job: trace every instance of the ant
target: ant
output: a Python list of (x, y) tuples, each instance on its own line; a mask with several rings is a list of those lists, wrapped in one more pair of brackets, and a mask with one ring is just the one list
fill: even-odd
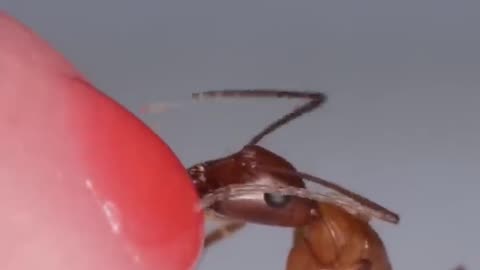
[[(263, 138), (293, 120), (320, 107), (328, 99), (324, 93), (309, 91), (293, 91), (270, 89), (253, 89), (251, 90), (215, 90), (196, 93), (191, 94), (194, 99), (210, 98), (287, 98), (306, 99), (307, 102), (268, 125), (251, 139), (244, 147), (237, 152), (227, 156), (212, 160), (204, 161), (194, 165), (187, 169), (198, 194), (201, 198), (205, 212), (207, 218), (218, 218), (228, 222), (205, 236), (204, 249), (208, 248), (213, 244), (233, 234), (241, 229), (248, 223), (297, 228), (323, 219), (324, 212), (318, 209), (318, 202), (336, 204), (349, 213), (367, 218), (374, 217), (395, 224), (399, 224), (399, 216), (395, 213), (366, 198), (329, 181), (297, 170), (292, 164), (282, 157), (258, 144)], [(307, 190), (304, 180), (314, 182), (332, 191), (324, 194)]]

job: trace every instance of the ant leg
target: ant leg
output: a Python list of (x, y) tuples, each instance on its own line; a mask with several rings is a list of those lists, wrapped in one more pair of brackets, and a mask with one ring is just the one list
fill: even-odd
[[(312, 269), (331, 270), (335, 269), (335, 263), (340, 251), (336, 243), (337, 243), (335, 237), (330, 233), (331, 228), (326, 222), (319, 220), (319, 223), (315, 222), (302, 227), (298, 227), (294, 229), (293, 245), (287, 258), (287, 270), (294, 270), (303, 269), (314, 270)], [(325, 237), (331, 237), (331, 241), (326, 241)], [(333, 250), (329, 248), (333, 245)], [(310, 226), (316, 226), (313, 228)]]
[[(332, 259), (336, 262), (341, 255), (343, 250), (338, 246), (339, 240), (336, 234), (332, 223), (328, 220), (321, 218), (321, 213), (314, 223), (307, 225), (304, 230), (304, 239), (306, 243), (309, 248), (312, 255), (316, 260), (318, 265), (328, 269), (332, 266)], [(326, 243), (324, 242), (329, 238), (328, 244), (332, 247), (329, 252), (326, 251), (321, 243)], [(320, 242), (317, 240), (320, 239)]]
[(294, 98), (309, 99), (310, 101), (301, 106), (297, 107), (297, 108), (268, 125), (250, 140), (247, 145), (253, 145), (257, 144), (265, 137), (280, 127), (285, 125), (289, 122), (298, 118), (303, 115), (316, 109), (326, 102), (327, 98), (325, 94), (320, 92), (304, 91), (292, 91), (273, 89), (252, 89), (250, 90), (216, 90), (197, 93), (193, 93), (192, 96), (195, 99), (200, 99), (201, 97), (208, 98), (223, 97), (221, 98), (232, 97), (236, 97), (275, 98)]
[(304, 237), (304, 232), (302, 227), (298, 227), (294, 229), (293, 244), (289, 251), (287, 258), (286, 265), (286, 270), (295, 270), (302, 269), (306, 270), (321, 269), (321, 262), (317, 258), (313, 252), (309, 244)]
[(237, 232), (244, 227), (245, 227), (246, 223), (244, 222), (237, 221), (233, 221), (219, 227), (205, 237), (204, 244), (204, 248), (206, 249), (210, 247), (212, 245), (219, 242), (219, 241), (223, 240)]

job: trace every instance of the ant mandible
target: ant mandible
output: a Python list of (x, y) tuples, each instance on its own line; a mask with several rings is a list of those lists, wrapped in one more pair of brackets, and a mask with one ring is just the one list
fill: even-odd
[[(376, 217), (382, 220), (395, 224), (399, 223), (399, 216), (395, 213), (366, 198), (329, 181), (297, 170), (290, 162), (271, 151), (258, 145), (263, 138), (293, 120), (320, 107), (328, 99), (324, 93), (307, 91), (293, 91), (270, 89), (255, 89), (251, 90), (228, 90), (208, 91), (191, 94), (194, 99), (209, 98), (287, 98), (308, 99), (306, 103), (268, 125), (256, 135), (241, 149), (237, 152), (221, 158), (201, 162), (188, 168), (188, 172), (199, 195), (202, 199), (204, 209), (207, 217), (219, 218), (228, 222), (205, 237), (204, 247), (206, 248), (241, 229), (248, 223), (288, 227), (296, 228), (313, 222), (322, 218), (322, 213), (318, 211), (318, 202), (332, 203), (351, 213), (365, 218)], [(304, 180), (315, 182), (332, 192), (324, 194), (307, 190)]]

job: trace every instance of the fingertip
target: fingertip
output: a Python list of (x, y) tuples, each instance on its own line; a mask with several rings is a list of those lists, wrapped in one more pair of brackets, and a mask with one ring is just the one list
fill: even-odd
[(0, 11), (0, 144), (0, 179), (0, 214), (3, 220), (0, 226), (0, 269), (14, 270), (38, 268), (43, 269), (142, 269), (192, 269), (200, 253), (203, 239), (203, 215), (195, 210), (198, 199), (184, 167), (171, 150), (157, 135), (131, 113), (87, 82), (70, 63), (26, 26), (4, 12)]

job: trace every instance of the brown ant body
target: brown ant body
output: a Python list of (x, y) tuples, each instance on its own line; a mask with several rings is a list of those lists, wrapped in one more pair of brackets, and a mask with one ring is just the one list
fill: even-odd
[[(311, 270), (315, 268), (301, 268), (298, 259), (304, 252), (302, 248), (308, 243), (304, 240), (313, 237), (317, 240), (312, 247), (315, 252), (320, 251), (320, 263), (324, 268), (317, 269), (361, 270), (389, 270), (389, 263), (381, 240), (367, 223), (373, 216), (396, 225), (399, 221), (398, 215), (371, 201), (336, 184), (309, 174), (300, 172), (287, 160), (258, 144), (264, 137), (282, 126), (304, 114), (310, 112), (326, 102), (325, 94), (318, 92), (304, 92), (258, 89), (256, 90), (233, 90), (209, 91), (193, 94), (193, 98), (236, 97), (278, 97), (308, 99), (306, 103), (267, 126), (239, 151), (222, 158), (202, 162), (192, 166), (188, 170), (208, 216), (215, 216), (227, 221), (226, 225), (219, 228), (206, 236), (205, 243), (206, 248), (250, 223), (296, 228), (296, 243), (290, 254), (288, 270)], [(312, 192), (307, 189), (304, 180), (314, 182), (329, 190), (329, 193)], [(313, 235), (309, 235), (310, 228), (316, 228)], [(334, 268), (340, 264), (344, 268)]]

